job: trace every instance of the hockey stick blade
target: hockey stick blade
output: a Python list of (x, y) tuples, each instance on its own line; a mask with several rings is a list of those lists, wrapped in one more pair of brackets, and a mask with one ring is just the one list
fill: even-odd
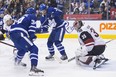
[(75, 59), (75, 57), (71, 57), (73, 58), (68, 59), (68, 62), (70, 62)]
[(58, 63), (62, 63), (63, 62), (60, 58), (55, 55), (53, 56)]

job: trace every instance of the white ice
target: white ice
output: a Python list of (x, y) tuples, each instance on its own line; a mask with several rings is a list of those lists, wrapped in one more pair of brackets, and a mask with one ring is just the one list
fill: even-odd
[[(46, 44), (47, 43), (47, 39), (37, 39), (35, 42), (39, 49), (39, 57), (38, 68), (39, 68), (45, 71), (45, 76), (43, 77), (116, 77), (116, 40), (110, 41), (112, 42), (107, 43), (107, 47), (104, 53), (105, 57), (109, 58), (110, 59), (107, 64), (100, 66), (102, 67), (95, 70), (92, 69), (92, 67), (84, 67), (76, 65), (75, 60), (72, 61), (68, 63), (59, 63), (57, 60), (53, 61), (47, 61), (45, 60), (45, 56), (49, 55)], [(20, 67), (16, 67), (14, 64), (13, 55), (13, 48), (4, 44), (0, 43), (0, 77), (29, 77), (28, 75), (30, 68), (30, 62), (28, 52), (25, 56), (23, 60), (23, 62), (27, 63), (29, 65), (25, 68)], [(69, 58), (75, 56), (75, 51), (79, 45), (78, 40), (76, 39), (64, 39), (63, 44), (65, 46), (66, 52)], [(56, 52), (56, 56), (59, 57), (61, 56), (55, 47)], [(4, 42), (6, 42), (10, 44), (14, 44), (9, 40), (5, 40)], [(110, 39), (106, 40), (105, 39), (103, 40), (107, 41)]]

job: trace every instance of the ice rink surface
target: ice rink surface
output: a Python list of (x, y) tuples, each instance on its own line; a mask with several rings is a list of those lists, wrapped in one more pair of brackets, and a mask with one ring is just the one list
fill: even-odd
[[(46, 75), (42, 77), (116, 77), (116, 40), (110, 41), (112, 42), (107, 43), (107, 47), (104, 53), (105, 57), (109, 58), (110, 59), (107, 63), (107, 64), (100, 66), (102, 67), (95, 70), (92, 69), (92, 67), (84, 67), (76, 65), (75, 60), (72, 61), (68, 63), (59, 63), (57, 60), (53, 61), (47, 61), (45, 60), (45, 56), (49, 55), (46, 44), (47, 43), (47, 39), (37, 39), (35, 42), (39, 49), (39, 57), (38, 68), (44, 70), (45, 74)], [(23, 60), (23, 62), (27, 63), (28, 64), (26, 68), (20, 67), (18, 67), (14, 65), (13, 54), (13, 48), (9, 46), (5, 45), (1, 43), (0, 44), (0, 77), (29, 77), (28, 75), (30, 68), (30, 62), (28, 52), (25, 56)], [(78, 48), (79, 44), (77, 39), (64, 39), (63, 44), (65, 46), (66, 52), (69, 58), (75, 56), (75, 50)], [(57, 53), (55, 53), (57, 57), (60, 57), (60, 55), (56, 48), (55, 47), (56, 52)], [(6, 42), (10, 44), (14, 44), (9, 40), (5, 40), (4, 42)], [(110, 40), (109, 38), (108, 40), (104, 40), (106, 41)]]

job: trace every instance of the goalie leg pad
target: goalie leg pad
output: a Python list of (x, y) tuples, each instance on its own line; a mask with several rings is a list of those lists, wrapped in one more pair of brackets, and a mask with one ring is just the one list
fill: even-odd
[(83, 65), (84, 64), (85, 65), (89, 65), (92, 61), (92, 57), (91, 56), (87, 56), (83, 57), (76, 56), (75, 58), (76, 60), (76, 64)]

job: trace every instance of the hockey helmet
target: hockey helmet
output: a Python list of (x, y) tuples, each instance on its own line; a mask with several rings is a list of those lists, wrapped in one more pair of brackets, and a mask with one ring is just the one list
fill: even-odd
[(42, 11), (46, 9), (48, 7), (46, 5), (42, 3), (39, 7), (39, 10)]
[(27, 9), (25, 13), (28, 14), (35, 14), (36, 12), (37, 11), (33, 8), (31, 7)]
[(4, 16), (3, 21), (5, 25), (7, 21), (12, 19), (11, 15), (8, 14)]
[(4, 11), (2, 10), (0, 10), (0, 14), (4, 14)]
[(83, 26), (83, 22), (80, 20), (75, 20), (74, 24), (73, 22), (73, 27), (77, 30), (81, 28)]

